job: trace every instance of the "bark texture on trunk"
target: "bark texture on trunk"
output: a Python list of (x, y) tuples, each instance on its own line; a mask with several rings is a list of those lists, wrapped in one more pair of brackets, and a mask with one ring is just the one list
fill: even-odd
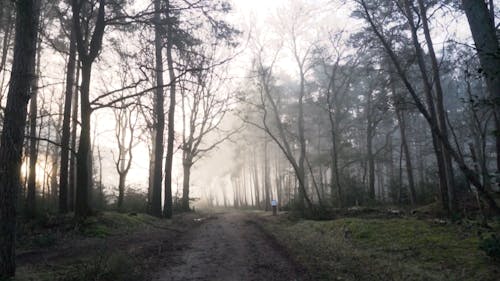
[(153, 163), (153, 178), (152, 187), (151, 214), (157, 217), (161, 217), (162, 213), (161, 199), (162, 195), (163, 163), (164, 146), (163, 142), (163, 138), (165, 122), (164, 110), (163, 69), (163, 64), (161, 32), (161, 18), (160, 13), (162, 0), (155, 0), (154, 5), (155, 13), (154, 18), (155, 28), (155, 73), (156, 77), (155, 102), (155, 135), (153, 151), (154, 158)]
[(34, 77), (34, 72), (39, 15), (39, 0), (17, 0), (16, 5), (17, 12), (14, 57), (2, 131), (0, 139), (0, 279), (6, 279), (15, 275), (15, 249), (17, 196), (20, 185), (20, 178), (21, 162), (25, 127), (27, 114), (27, 105), (30, 98), (32, 81)]
[(173, 45), (173, 29), (170, 17), (170, 1), (166, 0), (167, 18), (167, 39), (166, 50), (170, 89), (169, 87), (170, 101), (168, 115), (167, 149), (166, 153), (165, 174), (165, 190), (163, 215), (167, 218), (172, 218), (172, 170), (174, 149), (175, 131), (175, 119), (174, 121), (176, 102), (176, 79), (174, 70), (172, 53)]
[(76, 58), (76, 43), (73, 25), (71, 25), (69, 53), (66, 77), (66, 85), (64, 103), (62, 128), (61, 143), (61, 158), (59, 182), (59, 213), (68, 213), (68, 188), (69, 170), (70, 136), (71, 114), (71, 109), (73, 94), (75, 76)]
[(92, 109), (90, 103), (90, 86), (92, 65), (101, 50), (104, 31), (106, 25), (104, 17), (105, 15), (105, 0), (99, 0), (99, 5), (96, 17), (95, 27), (88, 44), (85, 39), (85, 32), (80, 21), (81, 10), (85, 3), (75, 0), (72, 1), (73, 20), (79, 57), (82, 67), (82, 77), (80, 89), (80, 100), (81, 130), (77, 156), (77, 176), (75, 206), (75, 216), (79, 219), (84, 218), (90, 214), (91, 210), (89, 202), (90, 191), (92, 187), (92, 171), (91, 130), (91, 117)]
[(462, 0), (462, 5), (468, 20), (470, 28), (476, 47), (482, 69), (481, 71), (484, 75), (486, 82), (493, 104), (495, 115), (497, 167), (497, 173), (500, 173), (500, 50), (499, 41), (495, 30), (494, 19), (485, 2), (477, 0)]

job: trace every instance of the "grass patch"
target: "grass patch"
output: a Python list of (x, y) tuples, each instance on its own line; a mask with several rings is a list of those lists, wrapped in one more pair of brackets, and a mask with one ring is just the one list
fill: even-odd
[[(84, 222), (77, 222), (70, 216), (51, 216), (41, 221), (31, 222), (22, 228), (23, 232), (18, 238), (18, 266), (15, 281), (22, 281), (34, 280), (43, 281), (131, 281), (148, 280), (148, 267), (156, 265), (148, 259), (158, 253), (157, 247), (163, 243), (160, 239), (150, 244), (149, 240), (144, 240), (144, 235), (154, 234), (167, 229), (178, 229), (185, 218), (181, 217), (170, 220), (156, 218), (146, 214), (107, 212), (103, 212), (87, 218)], [(189, 226), (190, 220), (183, 225)], [(171, 235), (166, 233), (165, 239)]]
[(146, 272), (143, 267), (141, 261), (130, 255), (120, 252), (115, 252), (111, 253), (107, 251), (101, 253), (91, 258), (81, 259), (71, 263), (65, 264), (60, 264), (56, 266), (46, 266), (34, 270), (31, 268), (22, 268), (17, 272), (16, 281), (34, 280), (41, 281), (87, 281), (91, 280), (96, 281), (131, 281), (146, 280)]
[[(83, 235), (89, 237), (97, 237), (104, 238), (111, 235), (124, 234), (132, 232), (145, 227), (153, 226), (159, 223), (158, 218), (145, 214), (138, 214), (134, 213), (132, 214), (113, 212), (104, 212), (95, 216), (87, 218), (82, 224), (80, 228)], [(163, 225), (169, 221), (164, 221), (159, 222)]]
[[(500, 275), (498, 262), (486, 255), (479, 247), (482, 237), (491, 235), (491, 231), (485, 231), (472, 222), (464, 222), (460, 225), (447, 223), (443, 224), (411, 218), (377, 219), (345, 218), (329, 221), (319, 221), (301, 220), (293, 222), (283, 218), (262, 220), (264, 228), (282, 242), (294, 257), (309, 270), (313, 280), (477, 280), (497, 280)], [(496, 222), (495, 227), (496, 232), (500, 231), (500, 226)]]

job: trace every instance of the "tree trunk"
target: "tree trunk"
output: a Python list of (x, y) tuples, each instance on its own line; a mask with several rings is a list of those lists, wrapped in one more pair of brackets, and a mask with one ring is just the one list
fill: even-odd
[(176, 102), (176, 79), (174, 70), (172, 53), (173, 45), (173, 29), (170, 17), (171, 17), (170, 10), (170, 1), (166, 0), (167, 18), (167, 39), (166, 50), (170, 89), (170, 101), (168, 115), (168, 124), (167, 147), (165, 169), (165, 194), (164, 209), (163, 213), (166, 218), (172, 218), (172, 170), (174, 149), (175, 131), (175, 119), (174, 121)]
[(269, 163), (268, 154), (268, 149), (267, 140), (268, 139), (264, 138), (264, 168), (263, 170), (264, 174), (263, 176), (264, 180), (263, 185), (264, 185), (264, 189), (265, 203), (264, 201), (265, 207), (265, 211), (269, 211), (270, 205), (271, 204), (270, 197), (270, 184), (271, 186), (270, 179)]
[[(7, 61), (7, 57), (10, 44), (11, 36), (14, 23), (12, 19), (13, 19), (13, 13), (7, 13), (7, 15), (6, 19), (4, 23), (4, 31), (2, 43), (2, 50), (0, 60), (0, 72), (3, 72)], [(4, 7), (0, 8), (0, 9), (4, 9)]]
[(189, 200), (190, 178), (190, 174), (192, 165), (192, 161), (191, 161), (189, 156), (185, 155), (183, 161), (183, 187), (182, 202), (181, 209), (185, 211), (190, 211)]
[(485, 188), (480, 181), (477, 174), (472, 170), (468, 166), (459, 153), (454, 149), (449, 140), (443, 137), (438, 126), (427, 109), (420, 99), (417, 93), (408, 79), (399, 62), (396, 55), (389, 44), (380, 32), (374, 22), (364, 0), (361, 0), (361, 4), (365, 12), (366, 18), (375, 34), (379, 39), (392, 61), (401, 79), (411, 96), (417, 108), (427, 122), (436, 138), (437, 138), (442, 142), (444, 149), (448, 150), (450, 155), (464, 174), (469, 182), (476, 188), (480, 195), (488, 204), (494, 214), (500, 214), (500, 209), (493, 198)]
[(77, 140), (78, 114), (79, 100), (79, 90), (78, 86), (79, 84), (80, 70), (80, 66), (76, 65), (77, 70), (76, 79), (73, 91), (72, 111), (71, 116), (72, 116), (71, 141), (71, 145), (72, 151), (70, 159), (69, 177), (68, 208), (69, 210), (74, 211), (74, 207), (76, 186), (76, 166), (77, 162), (76, 158), (77, 144), (76, 146)]
[[(435, 87), (437, 112), (439, 127), (444, 138), (448, 138), (448, 132), (446, 118), (446, 112), (444, 108), (443, 95), (439, 66), (434, 49), (429, 27), (428, 26), (427, 12), (423, 0), (418, 0), (418, 4), (421, 16), (421, 19), (431, 62), (433, 76), (433, 80)], [(453, 168), (451, 158), (448, 151), (446, 149), (442, 149), (446, 175), (447, 179), (447, 186), (448, 208), (454, 214), (457, 210), (457, 208)]]
[(257, 162), (256, 157), (254, 152), (253, 154), (253, 168), (252, 170), (254, 178), (253, 179), (255, 194), (255, 198), (256, 206), (259, 210), (261, 208), (260, 201), (260, 190), (258, 172)]
[(90, 145), (91, 145), (90, 134), (91, 111), (89, 97), (89, 90), (91, 78), (91, 68), (92, 64), (86, 61), (82, 62), (82, 80), (80, 88), (80, 101), (81, 127), (77, 158), (76, 183), (75, 212), (75, 216), (78, 218), (84, 218), (90, 214), (90, 208), (88, 200), (89, 198), (89, 191), (91, 188), (91, 176), (92, 172), (90, 169), (91, 154)]
[(125, 189), (125, 180), (126, 178), (124, 173), (123, 172), (119, 172), (119, 180), (118, 189), (119, 193), (117, 203), (117, 207), (119, 211), (123, 211), (123, 205)]
[[(38, 84), (38, 77), (40, 73), (40, 48), (38, 48), (36, 58), (36, 67), (35, 76), (32, 81), (33, 85), (31, 87), (32, 92), (30, 102), (29, 123), (30, 127), (29, 132), (29, 171), (27, 192), (27, 196), (25, 204), (25, 213), (28, 218), (34, 218), (36, 211), (36, 170), (38, 151), (37, 130), (37, 118), (38, 108), (37, 104)], [(36, 44), (40, 45), (40, 41), (38, 39)]]
[(401, 141), (401, 145), (402, 149), (401, 154), (405, 153), (404, 154), (407, 174), (408, 182), (408, 186), (410, 194), (410, 201), (412, 205), (415, 205), (417, 200), (416, 195), (414, 179), (413, 174), (413, 170), (412, 165), (411, 156), (406, 135), (406, 122), (404, 114), (401, 110), (397, 108), (396, 113), (400, 129)]
[(92, 188), (92, 170), (91, 166), (92, 160), (90, 132), (91, 134), (91, 115), (92, 111), (89, 98), (92, 65), (101, 50), (105, 26), (105, 0), (99, 0), (99, 6), (96, 18), (94, 30), (89, 44), (84, 43), (84, 33), (80, 22), (81, 10), (83, 3), (74, 0), (72, 1), (73, 21), (77, 43), (77, 47), (82, 67), (82, 80), (80, 90), (81, 128), (77, 161), (77, 178), (75, 206), (75, 217), (79, 219), (84, 218), (90, 214), (89, 195)]
[(68, 212), (68, 174), (69, 156), (70, 134), (71, 112), (71, 108), (75, 76), (76, 58), (76, 45), (73, 25), (71, 25), (69, 52), (68, 62), (66, 76), (66, 84), (64, 106), (62, 130), (61, 143), (61, 158), (59, 184), (59, 212), (64, 214)]
[(161, 199), (162, 187), (162, 181), (163, 153), (164, 147), (163, 142), (163, 138), (165, 122), (164, 111), (163, 70), (162, 44), (161, 39), (161, 31), (162, 33), (160, 12), (161, 8), (161, 0), (155, 0), (154, 5), (155, 13), (154, 17), (155, 31), (155, 58), (156, 68), (155, 72), (156, 76), (155, 103), (155, 110), (156, 120), (155, 129), (156, 135), (154, 141), (154, 166), (153, 179), (152, 194), (151, 211), (153, 216), (161, 217), (162, 213)]
[(489, 11), (485, 1), (471, 0), (462, 0), (462, 5), (468, 20), (473, 39), (475, 43), (481, 66), (481, 71), (484, 75), (490, 96), (493, 102), (495, 117), (496, 137), (497, 173), (500, 173), (500, 85), (500, 48), (498, 39), (495, 28), (493, 13), (493, 9), (491, 6)]
[(148, 193), (147, 212), (152, 215), (152, 205), (153, 187), (155, 163), (154, 154), (156, 150), (155, 147), (155, 142), (156, 132), (154, 129), (150, 131), (151, 135), (151, 146), (149, 149), (149, 154), (148, 185)]
[[(427, 107), (430, 114), (430, 120), (433, 126), (440, 128), (440, 126), (432, 92), (432, 86), (429, 78), (428, 77), (423, 51), (419, 42), (417, 31), (414, 21), (412, 8), (410, 6), (409, 0), (405, 0), (405, 8), (410, 26), (412, 35), (412, 39), (416, 54), (417, 60), (422, 77), (425, 95), (427, 100)], [(443, 140), (437, 137), (435, 131), (432, 131), (434, 147), (438, 164), (439, 179), (440, 183), (441, 199), (443, 208), (450, 212), (449, 206), (448, 189), (454, 187), (451, 187), (450, 175), (447, 166), (443, 144)]]
[[(391, 88), (395, 109), (395, 111), (399, 127), (401, 140), (400, 163), (400, 169), (399, 175), (400, 179), (399, 183), (400, 185), (400, 189), (402, 188), (401, 171), (401, 161), (404, 153), (407, 174), (408, 182), (408, 187), (410, 195), (410, 204), (415, 205), (417, 200), (413, 173), (413, 169), (410, 150), (407, 139), (406, 130), (406, 120), (405, 113), (401, 107), (402, 99), (397, 95), (395, 83), (397, 82), (389, 61)], [(399, 203), (401, 202), (400, 196), (398, 196)]]
[[(298, 170), (300, 179), (299, 184), (300, 185), (299, 192), (299, 208), (304, 208), (304, 200), (307, 196), (307, 179), (305, 166), (306, 148), (305, 132), (304, 123), (304, 115), (303, 102), (305, 94), (305, 75), (302, 68), (302, 65), (300, 65), (300, 81), (299, 104), (298, 126), (298, 130), (300, 149), (299, 159), (298, 164)], [(312, 203), (308, 202), (308, 207), (312, 209)]]
[(39, 15), (39, 1), (33, 0), (17, 0), (16, 5), (17, 15), (14, 54), (10, 83), (4, 117), (2, 133), (0, 139), (0, 279), (6, 279), (15, 275), (15, 251), (17, 195), (20, 185), (20, 175), (22, 152), (27, 112), (27, 105), (30, 98), (31, 82), (34, 77), (34, 72)]
[[(368, 122), (366, 139), (367, 143), (366, 142), (367, 148), (367, 153), (368, 175), (368, 192), (369, 198), (373, 201), (375, 201), (375, 163), (373, 151), (373, 144), (374, 130), (373, 125), (371, 121), (371, 117), (368, 116)], [(368, 112), (370, 116), (371, 114), (371, 109), (366, 112)], [(371, 97), (368, 99), (371, 100)]]

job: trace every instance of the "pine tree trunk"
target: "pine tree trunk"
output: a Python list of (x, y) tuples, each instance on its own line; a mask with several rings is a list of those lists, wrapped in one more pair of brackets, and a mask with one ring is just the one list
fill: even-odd
[(263, 176), (264, 180), (263, 185), (264, 183), (265, 209), (265, 211), (269, 211), (270, 205), (271, 204), (270, 197), (270, 184), (271, 186), (270, 179), (269, 163), (268, 154), (268, 149), (267, 140), (265, 137), (264, 142), (264, 168), (263, 170), (264, 174)]
[(400, 109), (396, 109), (396, 113), (400, 129), (401, 141), (402, 150), (401, 153), (404, 153), (407, 175), (410, 194), (410, 201), (412, 205), (416, 205), (416, 195), (414, 179), (413, 174), (413, 170), (412, 165), (411, 156), (406, 135), (406, 122), (404, 114)]
[[(434, 50), (433, 43), (428, 25), (427, 12), (423, 0), (418, 0), (418, 4), (425, 36), (428, 50), (431, 61), (433, 80), (435, 86), (436, 100), (436, 104), (439, 127), (444, 138), (448, 138), (448, 132), (446, 120), (446, 112), (444, 108), (443, 96), (443, 92), (441, 84), (441, 79), (440, 75), (439, 64)], [(442, 149), (443, 153), (443, 158), (447, 179), (447, 186), (448, 208), (452, 213), (457, 212), (457, 206), (455, 190), (454, 176), (452, 162), (449, 153), (446, 149)]]
[(72, 152), (70, 158), (69, 177), (68, 206), (68, 210), (74, 211), (75, 202), (76, 180), (77, 159), (76, 161), (77, 142), (78, 114), (79, 100), (79, 86), (80, 68), (77, 64), (77, 72), (76, 77), (75, 86), (73, 90), (72, 113), (71, 114), (72, 118), (71, 133), (71, 144)]
[(152, 192), (151, 211), (153, 216), (161, 217), (162, 213), (161, 199), (162, 195), (162, 184), (163, 150), (164, 152), (163, 138), (165, 122), (164, 112), (163, 81), (163, 58), (162, 54), (161, 27), (161, 19), (160, 15), (161, 5), (161, 0), (155, 0), (154, 5), (155, 13), (154, 18), (155, 28), (155, 56), (156, 68), (155, 72), (156, 76), (155, 103), (155, 131), (156, 133), (154, 143), (155, 143), (154, 150), (154, 161), (153, 181)]
[[(173, 19), (167, 18), (167, 38), (166, 51), (170, 88), (169, 86), (170, 97), (170, 101), (168, 115), (167, 149), (166, 153), (165, 174), (165, 187), (164, 208), (163, 213), (166, 218), (172, 218), (172, 170), (174, 149), (175, 131), (175, 119), (174, 121), (176, 102), (176, 80), (172, 54), (173, 44), (173, 29), (171, 21)], [(170, 0), (166, 1), (167, 16), (170, 17)]]
[[(38, 94), (37, 86), (37, 82), (38, 78), (36, 76), (33, 80), (32, 93), (30, 101), (29, 124), (29, 172), (28, 177), (27, 196), (25, 204), (25, 213), (28, 218), (32, 218), (35, 216), (36, 208), (36, 169), (38, 152), (37, 129), (37, 115), (38, 111), (37, 100), (37, 92)], [(39, 64), (40, 60), (39, 56), (39, 52), (37, 52), (38, 56), (36, 58), (37, 70), (39, 70)], [(38, 73), (34, 74), (38, 76)]]
[(182, 204), (181, 208), (185, 211), (189, 211), (190, 210), (189, 201), (190, 179), (190, 174), (192, 165), (192, 161), (191, 161), (189, 156), (184, 156), (183, 163), (183, 189), (182, 200)]
[(496, 147), (497, 173), (500, 173), (500, 49), (498, 37), (495, 28), (493, 13), (493, 8), (489, 11), (485, 2), (476, 0), (462, 0), (462, 5), (468, 20), (473, 39), (475, 43), (481, 66), (481, 71), (484, 75), (490, 96), (493, 103), (496, 133)]
[(6, 279), (15, 275), (15, 249), (17, 196), (20, 185), (20, 175), (22, 152), (27, 112), (27, 105), (30, 98), (32, 81), (34, 77), (34, 72), (39, 15), (39, 1), (33, 0), (17, 0), (16, 5), (17, 14), (15, 42), (13, 63), (2, 132), (0, 139), (0, 279)]
[(76, 184), (75, 211), (75, 216), (78, 218), (84, 218), (90, 214), (89, 196), (89, 192), (91, 189), (91, 177), (92, 171), (90, 170), (91, 154), (91, 139), (90, 135), (91, 129), (91, 110), (90, 106), (89, 95), (91, 76), (91, 63), (84, 61), (82, 64), (82, 80), (80, 90), (80, 103), (81, 125), (80, 137), (79, 141), (77, 157)]
[[(409, 0), (405, 0), (405, 7), (411, 29), (413, 45), (414, 45), (417, 59), (423, 82), (425, 95), (427, 100), (427, 107), (430, 114), (430, 121), (432, 125), (440, 129), (440, 125), (432, 92), (432, 86), (428, 75), (422, 48), (419, 42), (417, 30), (414, 21), (412, 8), (410, 6)], [(450, 207), (448, 195), (450, 186), (451, 183), (449, 167), (447, 164), (445, 156), (446, 154), (443, 144), (443, 140), (439, 138), (434, 131), (432, 131), (434, 148), (436, 153), (436, 157), (438, 165), (438, 169), (442, 204), (444, 209), (450, 212), (449, 205)]]
[(75, 76), (76, 58), (76, 45), (73, 25), (71, 25), (69, 52), (68, 62), (66, 76), (66, 84), (64, 106), (61, 142), (61, 158), (59, 184), (59, 213), (68, 213), (68, 189), (69, 155), (70, 135), (71, 113), (71, 108), (73, 93)]

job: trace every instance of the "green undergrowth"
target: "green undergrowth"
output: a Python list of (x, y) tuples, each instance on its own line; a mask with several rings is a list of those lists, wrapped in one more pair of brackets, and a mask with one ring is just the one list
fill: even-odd
[(36, 280), (39, 281), (88, 281), (92, 280), (105, 281), (133, 281), (146, 280), (146, 269), (143, 262), (135, 257), (124, 252), (114, 252), (102, 251), (101, 253), (90, 258), (82, 258), (74, 260), (70, 262), (62, 263), (55, 265), (46, 265), (43, 269), (37, 268), (35, 271), (33, 268), (23, 267), (18, 270), (15, 280), (20, 281)]
[(500, 222), (493, 223), (493, 229), (484, 229), (472, 221), (463, 221), (459, 223), (453, 223), (437, 220), (421, 220), (414, 218), (390, 218), (385, 219), (345, 218), (328, 221), (297, 220), (291, 221), (285, 218), (267, 218), (262, 219), (264, 229), (275, 237), (299, 263), (306, 267), (313, 280), (483, 280), (497, 280), (500, 275), (500, 265), (497, 260), (487, 256), (479, 247), (482, 239), (500, 231)]
[(83, 235), (91, 237), (105, 237), (116, 234), (121, 234), (135, 231), (142, 228), (155, 226), (161, 223), (162, 224), (168, 223), (168, 221), (160, 221), (159, 219), (146, 214), (129, 214), (113, 212), (105, 212), (95, 216), (87, 218), (84, 222), (79, 225), (79, 229)]
[[(101, 212), (82, 221), (75, 221), (70, 215), (46, 217), (27, 223), (22, 227), (23, 233), (19, 236), (17, 249), (18, 257), (18, 266), (15, 281), (22, 281), (34, 280), (39, 281), (133, 281), (147, 280), (146, 277), (148, 264), (155, 264), (146, 260), (159, 250), (156, 248), (152, 250), (146, 247), (140, 238), (156, 231), (182, 229), (193, 220), (189, 217), (178, 216), (169, 220), (157, 218), (146, 214), (135, 213)], [(155, 253), (146, 252), (151, 250)], [(165, 236), (166, 240), (170, 236)]]
[(81, 221), (75, 221), (72, 215), (49, 215), (37, 218), (37, 219), (20, 224), (18, 234), (18, 248), (23, 249), (49, 247), (66, 239), (82, 238), (89, 237), (105, 238), (109, 236), (129, 233), (144, 228), (171, 224), (171, 220), (162, 220), (146, 214), (136, 213), (100, 212)]

